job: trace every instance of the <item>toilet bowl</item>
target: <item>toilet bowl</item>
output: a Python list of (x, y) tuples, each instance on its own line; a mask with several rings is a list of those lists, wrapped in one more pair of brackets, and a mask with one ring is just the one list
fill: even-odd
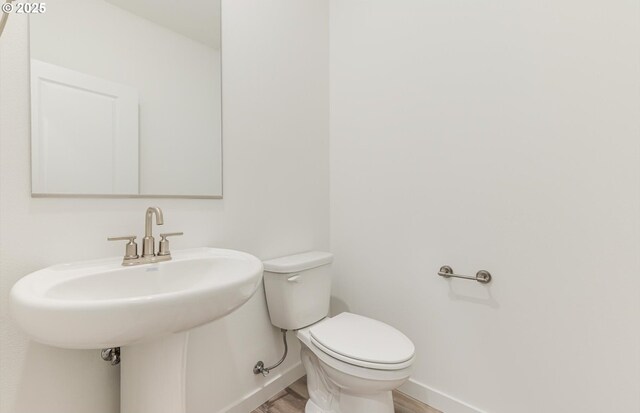
[(332, 254), (323, 252), (308, 252), (264, 262), (265, 274), (265, 292), (271, 321), (274, 326), (287, 330), (296, 330), (296, 335), (301, 343), (301, 359), (307, 375), (307, 384), (310, 397), (305, 409), (305, 413), (394, 413), (392, 391), (409, 379), (415, 355), (415, 348), (411, 340), (395, 328), (377, 320), (346, 312), (328, 318), (331, 278), (328, 265), (332, 262)]
[(306, 407), (306, 413), (393, 413), (392, 390), (400, 386), (410, 377), (415, 351), (414, 347), (410, 340), (397, 330), (381, 322), (350, 313), (343, 313), (333, 318), (327, 318), (307, 328), (298, 331), (297, 336), (302, 344), (301, 358), (306, 371), (310, 399)]

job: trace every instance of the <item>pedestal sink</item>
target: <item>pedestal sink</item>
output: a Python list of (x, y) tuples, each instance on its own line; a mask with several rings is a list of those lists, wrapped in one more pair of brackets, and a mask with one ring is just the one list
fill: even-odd
[(223, 249), (201, 248), (174, 252), (172, 261), (128, 267), (123, 267), (119, 258), (74, 263), (54, 266), (29, 274), (16, 283), (11, 292), (11, 313), (17, 324), (34, 340), (57, 347), (76, 349), (98, 349), (121, 346), (121, 413), (185, 413), (185, 373), (188, 330), (225, 316), (243, 304), (255, 293), (262, 279), (262, 262), (248, 253)]

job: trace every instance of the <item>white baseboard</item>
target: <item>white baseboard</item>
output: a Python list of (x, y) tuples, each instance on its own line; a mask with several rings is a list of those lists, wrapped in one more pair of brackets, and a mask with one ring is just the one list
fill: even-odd
[(402, 392), (428, 405), (445, 413), (486, 413), (486, 412), (470, 405), (453, 397), (414, 380), (412, 378), (398, 389)]
[(263, 386), (245, 395), (241, 399), (222, 409), (219, 413), (249, 413), (278, 393), (306, 374), (300, 361), (288, 369), (277, 375), (273, 375), (272, 379), (264, 383)]
[[(239, 400), (220, 410), (218, 413), (249, 413), (282, 390), (306, 374), (300, 361), (290, 368), (275, 376), (261, 387), (247, 394)], [(411, 397), (445, 413), (488, 413), (480, 409), (472, 406), (447, 394), (412, 379), (411, 379), (398, 389)]]

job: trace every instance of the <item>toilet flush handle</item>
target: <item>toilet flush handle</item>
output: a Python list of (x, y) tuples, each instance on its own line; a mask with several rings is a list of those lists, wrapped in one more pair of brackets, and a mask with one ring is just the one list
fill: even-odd
[(297, 281), (301, 278), (300, 277), (299, 273), (288, 277), (287, 280), (289, 282), (299, 282)]

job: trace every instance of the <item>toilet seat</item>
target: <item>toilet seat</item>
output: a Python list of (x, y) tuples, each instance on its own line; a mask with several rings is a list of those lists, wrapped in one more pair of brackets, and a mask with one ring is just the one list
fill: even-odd
[(310, 341), (318, 349), (331, 357), (349, 364), (360, 367), (379, 370), (402, 370), (412, 365), (415, 354), (415, 346), (404, 334), (392, 327), (377, 320), (349, 313), (343, 313), (335, 317), (327, 319), (314, 325), (309, 329)]
[[(358, 366), (341, 360), (328, 354), (312, 343), (311, 335), (309, 331), (311, 327), (304, 328), (306, 329), (297, 330), (296, 335), (303, 345), (303, 347), (307, 347), (322, 363), (331, 368), (351, 376), (366, 380), (377, 381), (390, 381), (403, 380), (409, 377), (412, 370), (413, 366), (392, 370), (376, 369)], [(319, 322), (321, 323), (330, 320), (328, 318)]]

